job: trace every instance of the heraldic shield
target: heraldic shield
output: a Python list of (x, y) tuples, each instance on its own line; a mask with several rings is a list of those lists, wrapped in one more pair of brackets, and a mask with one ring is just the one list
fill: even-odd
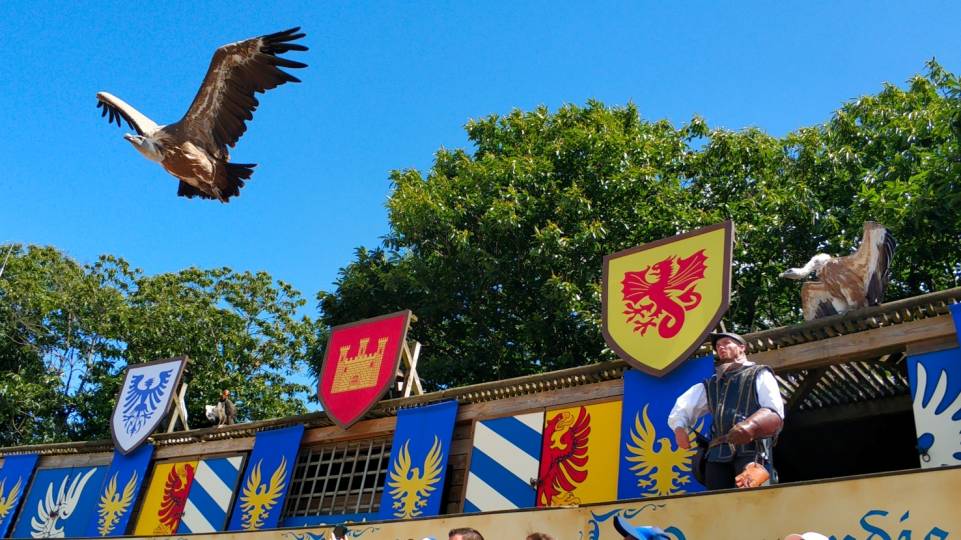
[(411, 317), (411, 310), (405, 310), (400, 312), (333, 327), (327, 345), (318, 385), (318, 397), (329, 417), (346, 430), (368, 412), (386, 392), (395, 379)]
[(718, 323), (728, 307), (734, 227), (731, 221), (721, 223), (612, 254), (604, 257), (602, 304), (603, 324), (602, 329), (607, 344), (622, 358), (637, 369), (656, 376), (663, 376), (684, 360), (703, 343), (707, 335)]
[(139, 447), (156, 428), (167, 414), (171, 406), (185, 367), (188, 361), (187, 356), (168, 359), (128, 366), (116, 403), (111, 420), (111, 432), (116, 449), (126, 456)]

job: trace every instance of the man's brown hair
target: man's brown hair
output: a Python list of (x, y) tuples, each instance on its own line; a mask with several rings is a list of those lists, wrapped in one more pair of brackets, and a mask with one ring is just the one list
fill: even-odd
[(483, 536), (476, 530), (472, 528), (457, 528), (449, 531), (449, 539), (456, 535), (460, 535), (463, 540), (484, 540)]
[(546, 533), (534, 532), (527, 536), (526, 540), (556, 540), (552, 536)]

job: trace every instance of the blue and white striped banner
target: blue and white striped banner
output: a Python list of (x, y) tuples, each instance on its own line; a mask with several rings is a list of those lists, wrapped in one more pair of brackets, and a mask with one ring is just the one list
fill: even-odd
[(190, 490), (184, 512), (177, 530), (178, 534), (204, 533), (219, 532), (224, 530), (231, 501), (238, 480), (243, 459), (241, 455), (222, 458), (204, 459), (198, 464)]
[(537, 478), (541, 451), (544, 416), (543, 411), (516, 416), (482, 421), (475, 423), (474, 442), (463, 512), (476, 512), (535, 507), (536, 490), (529, 481)]

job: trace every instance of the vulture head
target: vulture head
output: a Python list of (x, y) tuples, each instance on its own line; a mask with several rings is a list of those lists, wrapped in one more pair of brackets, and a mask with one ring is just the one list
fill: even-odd
[(131, 143), (139, 152), (149, 159), (156, 162), (161, 162), (163, 155), (159, 145), (154, 141), (142, 135), (134, 135), (126, 132), (124, 139)]

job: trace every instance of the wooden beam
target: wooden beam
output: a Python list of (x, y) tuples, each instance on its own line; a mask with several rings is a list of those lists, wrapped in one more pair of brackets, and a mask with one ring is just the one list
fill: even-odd
[(109, 464), (114, 456), (111, 451), (106, 453), (95, 453), (63, 455), (40, 456), (38, 463), (38, 468), (54, 468), (77, 467), (97, 466)]
[(872, 360), (889, 353), (903, 352), (912, 344), (934, 340), (941, 340), (955, 335), (955, 328), (950, 315), (943, 315), (869, 330), (762, 352), (750, 355), (749, 359), (759, 364), (768, 365), (776, 371), (807, 369), (859, 360)]
[(254, 437), (243, 437), (239, 438), (235, 438), (184, 444), (177, 444), (161, 446), (156, 448), (154, 454), (154, 460), (192, 456), (204, 456), (217, 453), (224, 453), (244, 451), (248, 451), (253, 447)]
[(910, 344), (906, 348), (906, 355), (913, 356), (933, 352), (955, 348), (959, 346), (957, 335), (950, 335), (934, 339)]
[(805, 378), (798, 387), (785, 405), (786, 416), (791, 416), (801, 404), (805, 398), (821, 379), (827, 370), (827, 365), (822, 367), (809, 370), (806, 374)]
[(357, 439), (369, 439), (393, 433), (396, 422), (396, 417), (386, 417), (361, 421), (351, 426), (350, 430), (345, 430), (339, 426), (330, 426), (310, 429), (306, 431), (302, 440), (302, 444), (331, 443), (347, 441)]

